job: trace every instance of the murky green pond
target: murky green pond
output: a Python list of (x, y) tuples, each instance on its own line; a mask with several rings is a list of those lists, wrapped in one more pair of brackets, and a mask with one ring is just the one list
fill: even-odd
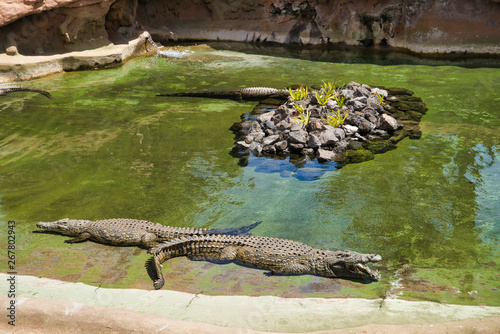
[[(131, 287), (152, 289), (152, 283), (143, 266), (149, 257), (143, 249), (113, 247), (91, 243), (67, 245), (63, 236), (34, 233), (35, 223), (68, 217), (76, 219), (141, 218), (167, 225), (220, 228), (246, 225), (262, 219), (263, 223), (252, 232), (257, 235), (291, 238), (320, 248), (345, 249), (381, 254), (385, 260), (376, 266), (384, 278), (371, 284), (309, 276), (264, 276), (262, 270), (230, 265), (175, 259), (163, 265), (168, 289), (211, 294), (234, 294), (292, 296), (401, 298), (461, 304), (500, 305), (499, 278), (500, 146), (500, 69), (444, 66), (348, 64), (254, 55), (225, 51), (199, 51), (187, 59), (146, 58), (132, 61), (117, 69), (56, 75), (35, 81), (30, 85), (50, 90), (54, 100), (31, 94), (13, 93), (0, 99), (0, 208), (2, 231), (6, 231), (8, 220), (16, 220), (17, 272), (116, 288)], [(374, 160), (337, 169), (335, 165), (309, 162), (299, 170), (287, 161), (251, 157), (244, 168), (229, 154), (234, 144), (230, 127), (242, 114), (251, 112), (256, 103), (205, 99), (155, 97), (159, 93), (255, 86), (283, 87), (292, 84), (317, 84), (324, 80), (345, 83), (355, 81), (375, 86), (408, 88), (423, 99), (429, 109), (421, 124), (423, 135), (419, 140), (404, 139), (395, 150), (376, 156)], [(0, 239), (1, 257), (6, 259), (7, 239)], [(7, 273), (6, 260), (2, 260), (0, 270)]]

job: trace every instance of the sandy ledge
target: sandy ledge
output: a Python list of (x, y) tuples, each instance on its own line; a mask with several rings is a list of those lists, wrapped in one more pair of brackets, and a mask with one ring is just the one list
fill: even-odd
[[(69, 283), (51, 279), (28, 276), (16, 276), (16, 327), (9, 326), (4, 315), (0, 327), (0, 333), (152, 333), (156, 332), (175, 333), (255, 333), (266, 332), (289, 333), (295, 332), (308, 333), (315, 332), (326, 333), (497, 333), (500, 326), (500, 307), (485, 307), (438, 304), (429, 302), (412, 302), (393, 299), (385, 300), (325, 298), (283, 298), (268, 296), (259, 297), (237, 296), (218, 296), (198, 295), (166, 290), (106, 289), (79, 283)], [(0, 274), (0, 290), (9, 291), (8, 274)], [(5, 311), (11, 300), (2, 293), (0, 304)]]
[(30, 56), (26, 56), (20, 55), (10, 56), (4, 53), (0, 55), (0, 83), (29, 80), (60, 72), (97, 69), (114, 67), (122, 65), (128, 60), (134, 57), (145, 55), (153, 55), (157, 52), (151, 45), (147, 45), (145, 41), (146, 37), (150, 37), (149, 32), (143, 32), (139, 37), (130, 41), (126, 44), (110, 44), (100, 48), (82, 51), (50, 55)]

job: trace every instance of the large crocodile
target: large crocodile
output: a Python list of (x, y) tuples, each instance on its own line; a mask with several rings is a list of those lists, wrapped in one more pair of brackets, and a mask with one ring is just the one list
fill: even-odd
[(75, 220), (66, 218), (52, 222), (38, 222), (36, 226), (46, 231), (53, 232), (68, 236), (75, 237), (64, 241), (67, 243), (72, 243), (83, 242), (89, 240), (109, 245), (124, 246), (140, 246), (146, 248), (151, 248), (165, 241), (185, 236), (211, 234), (242, 234), (246, 233), (262, 222), (257, 222), (253, 224), (239, 228), (221, 229), (207, 229), (175, 227), (167, 226), (145, 220), (127, 219), (110, 219), (93, 221), (87, 220)]
[(52, 99), (52, 97), (50, 93), (44, 90), (33, 88), (14, 85), (0, 85), (0, 96), (5, 95), (9, 93), (21, 91), (35, 92), (43, 95), (50, 99)]
[(285, 89), (279, 89), (267, 87), (250, 87), (248, 88), (244, 88), (232, 90), (223, 90), (201, 91), (186, 92), (182, 93), (168, 94), (159, 94), (156, 96), (184, 97), (196, 97), (215, 98), (232, 99), (241, 101), (242, 100), (262, 100), (268, 98), (287, 99), (290, 93)]
[(157, 279), (154, 283), (155, 290), (163, 287), (165, 281), (161, 269), (161, 264), (170, 258), (185, 256), (191, 259), (211, 259), (227, 261), (234, 261), (247, 265), (271, 271), (271, 273), (294, 274), (312, 274), (331, 278), (342, 277), (375, 280), (381, 278), (377, 271), (372, 272), (365, 264), (371, 262), (377, 262), (383, 260), (379, 254), (363, 254), (348, 250), (342, 251), (334, 251), (317, 249), (299, 242), (279, 238), (265, 237), (249, 235), (190, 235), (171, 240), (154, 247), (149, 251), (152, 255)]

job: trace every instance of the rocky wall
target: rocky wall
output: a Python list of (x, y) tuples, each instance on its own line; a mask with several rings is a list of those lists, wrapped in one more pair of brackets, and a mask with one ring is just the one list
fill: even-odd
[(313, 44), (344, 43), (350, 45), (398, 47), (416, 52), (435, 53), (481, 53), (500, 54), (500, 0), (359, 0), (296, 0), (292, 1), (278, 0), (8, 0), (0, 2), (0, 50), (25, 54), (36, 54), (86, 49), (127, 40), (145, 28), (164, 43), (167, 39), (188, 40), (228, 40), (261, 43), (267, 42)]

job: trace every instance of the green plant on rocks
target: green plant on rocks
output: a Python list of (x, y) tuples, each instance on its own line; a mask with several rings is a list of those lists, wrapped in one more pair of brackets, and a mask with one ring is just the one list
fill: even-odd
[(298, 124), (302, 123), (302, 124), (306, 125), (309, 123), (309, 119), (311, 114), (309, 109), (303, 106), (296, 103), (295, 103), (293, 107), (299, 114), (299, 116), (297, 117), (292, 117), (293, 120)]
[(335, 95), (334, 98), (337, 103), (337, 104), (339, 108), (339, 109), (343, 107), (345, 102), (346, 97), (342, 95)]
[(308, 95), (308, 88), (302, 86), (295, 90), (290, 89), (292, 88), (288, 88), (287, 90), (290, 95), (290, 99), (295, 102), (298, 101), (299, 101), (307, 97)]
[(327, 82), (323, 81), (322, 86), (321, 84), (322, 89), (325, 93), (329, 93), (329, 94), (333, 95), (334, 91), (335, 91), (336, 85), (332, 82)]
[(321, 90), (321, 91), (319, 94), (316, 90), (315, 93), (316, 99), (321, 106), (327, 105), (326, 104), (331, 97), (332, 97), (333, 93), (332, 91), (325, 91)]
[(378, 92), (376, 92), (376, 96), (379, 100), (379, 105), (383, 106), (386, 104), (382, 101), (384, 100), (384, 96)]
[(322, 119), (325, 123), (334, 127), (337, 127), (343, 124), (348, 115), (347, 112), (343, 117), (341, 116), (340, 109), (336, 111), (334, 110), (335, 115), (330, 115), (328, 114), (326, 118), (322, 118)]

